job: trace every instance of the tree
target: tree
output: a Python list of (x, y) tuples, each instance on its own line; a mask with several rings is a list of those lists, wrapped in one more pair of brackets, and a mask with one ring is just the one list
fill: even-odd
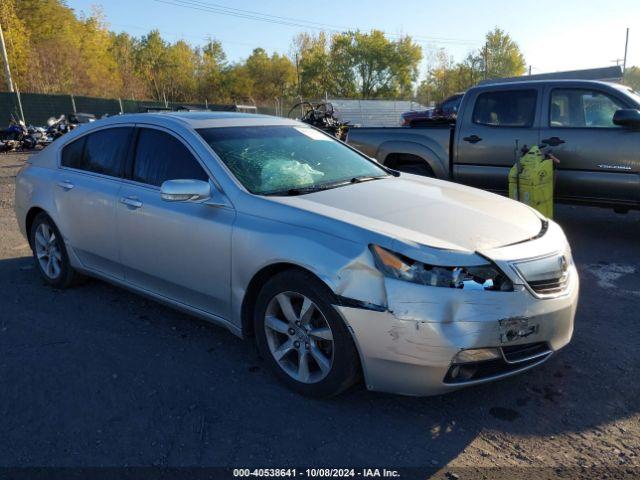
[(79, 22), (72, 10), (58, 0), (20, 0), (15, 3), (16, 13), (27, 29), (30, 42), (30, 49), (27, 61), (27, 67), (30, 71), (28, 83), (30, 91), (50, 93), (72, 92), (75, 83), (76, 75), (74, 68), (79, 56), (80, 42), (77, 29)]
[(146, 85), (138, 71), (137, 56), (137, 52), (140, 47), (140, 41), (126, 33), (115, 34), (111, 32), (111, 45), (109, 50), (116, 63), (121, 81), (121, 86), (117, 97), (132, 99), (146, 98), (147, 94)]
[(159, 30), (153, 30), (141, 39), (139, 47), (136, 53), (136, 61), (139, 73), (147, 84), (147, 91), (152, 94), (153, 98), (160, 101), (164, 100), (166, 94), (163, 83), (163, 73), (167, 65), (167, 59), (166, 55), (167, 45), (161, 36)]
[(497, 27), (493, 28), (495, 29), (486, 34), (485, 41), (486, 39), (485, 48), (479, 52), (486, 64), (487, 78), (501, 78), (521, 75), (525, 73), (526, 67), (525, 61), (517, 43), (513, 41), (509, 35)]
[[(19, 17), (16, 8), (17, 0), (3, 0), (0, 3), (0, 23), (3, 29), (3, 34), (7, 48), (8, 59), (12, 72), (12, 76), (15, 83), (20, 89), (29, 88), (29, 78), (30, 74), (28, 64), (31, 47), (28, 29)], [(1, 83), (0, 88), (4, 89), (7, 84), (3, 68), (0, 72), (0, 79)]]
[(256, 100), (269, 100), (291, 94), (294, 89), (296, 81), (296, 72), (294, 64), (286, 56), (275, 53), (270, 57), (263, 48), (255, 48), (244, 64), (252, 83), (251, 94)]
[(366, 99), (370, 98), (391, 97), (410, 94), (414, 82), (417, 77), (419, 63), (422, 58), (422, 51), (420, 46), (415, 44), (408, 36), (395, 41), (388, 40), (380, 30), (373, 30), (369, 33), (364, 33), (357, 31), (334, 35), (332, 39), (331, 54), (332, 71), (343, 81), (348, 84), (354, 82), (361, 98)]
[(224, 81), (223, 77), (227, 68), (227, 64), (226, 55), (220, 42), (209, 39), (208, 43), (201, 51), (197, 76), (198, 85), (197, 89), (199, 98), (217, 101), (224, 101), (226, 94), (224, 90)]
[(624, 75), (624, 84), (630, 87), (636, 91), (640, 91), (640, 67), (636, 66), (627, 67)]
[(485, 78), (497, 78), (517, 76), (525, 73), (525, 60), (516, 43), (503, 31), (497, 27), (486, 34), (484, 47), (470, 53), (460, 63), (454, 63), (453, 59), (442, 49), (436, 52), (432, 57), (426, 77), (418, 88), (417, 97), (421, 102), (428, 103), (439, 101), (455, 93), (464, 91)]
[(300, 33), (294, 40), (294, 56), (297, 57), (300, 82), (300, 86), (296, 85), (299, 94), (307, 98), (319, 98), (331, 89), (332, 82), (330, 76), (330, 60), (328, 52), (328, 46), (327, 37), (324, 32), (320, 32), (316, 37), (308, 33)]
[(102, 13), (95, 9), (91, 16), (81, 20), (78, 25), (78, 34), (79, 39), (77, 57), (73, 58), (72, 67), (74, 71), (73, 80), (73, 93), (80, 95), (107, 96), (117, 96), (122, 87), (122, 81), (116, 61), (111, 51), (112, 39), (102, 20)]

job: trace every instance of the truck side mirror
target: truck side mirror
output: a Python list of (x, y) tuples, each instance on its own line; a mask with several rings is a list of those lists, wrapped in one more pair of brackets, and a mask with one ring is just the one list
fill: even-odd
[(634, 129), (640, 129), (640, 110), (636, 109), (618, 109), (614, 114), (613, 119), (613, 123), (616, 125), (622, 126)]

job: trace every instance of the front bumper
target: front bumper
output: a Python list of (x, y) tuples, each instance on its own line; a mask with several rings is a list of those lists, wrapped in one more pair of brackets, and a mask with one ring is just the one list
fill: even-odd
[(337, 307), (351, 331), (360, 354), (367, 389), (410, 395), (433, 395), (448, 392), (470, 385), (488, 382), (516, 374), (544, 362), (550, 354), (540, 356), (533, 360), (501, 370), (478, 379), (452, 382), (447, 379), (455, 354), (464, 349), (502, 347), (539, 343), (545, 344), (549, 352), (556, 352), (571, 340), (578, 298), (579, 282), (576, 270), (572, 265), (566, 292), (555, 298), (537, 299), (522, 285), (513, 292), (465, 291), (435, 287), (428, 287), (395, 280), (385, 279), (387, 293), (390, 300), (388, 308), (383, 311), (342, 306)]

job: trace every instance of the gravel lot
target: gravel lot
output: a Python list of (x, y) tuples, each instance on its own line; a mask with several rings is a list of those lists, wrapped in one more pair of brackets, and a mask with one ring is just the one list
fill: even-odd
[(13, 211), (14, 179), (26, 155), (3, 153), (0, 157), (0, 466), (237, 466), (246, 467), (323, 466), (420, 467), (442, 479), (453, 472), (465, 479), (488, 473), (485, 467), (516, 467), (511, 472), (534, 472), (540, 477), (599, 471), (613, 478), (640, 474), (640, 211), (619, 216), (608, 210), (560, 206), (557, 217), (569, 236), (583, 281), (574, 341), (540, 368), (507, 380), (434, 398), (411, 398), (373, 393), (359, 386), (337, 398), (317, 402), (287, 391), (265, 368), (251, 343), (242, 341), (226, 331), (97, 280), (75, 289), (57, 292), (41, 283), (34, 269), (27, 244), (18, 232)]

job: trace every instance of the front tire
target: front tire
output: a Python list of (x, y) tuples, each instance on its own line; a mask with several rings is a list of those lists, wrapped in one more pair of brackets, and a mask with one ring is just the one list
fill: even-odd
[(360, 372), (358, 355), (350, 333), (334, 306), (331, 293), (325, 285), (310, 274), (300, 271), (290, 270), (276, 275), (264, 285), (257, 298), (254, 314), (254, 325), (258, 350), (275, 374), (290, 388), (305, 395), (316, 397), (325, 397), (339, 394), (355, 383)]
[(30, 242), (32, 249), (35, 265), (41, 276), (46, 283), (56, 288), (62, 289), (67, 288), (78, 282), (82, 277), (73, 268), (70, 263), (63, 239), (58, 229), (52, 219), (46, 213), (42, 212), (36, 216), (31, 226), (30, 233)]

